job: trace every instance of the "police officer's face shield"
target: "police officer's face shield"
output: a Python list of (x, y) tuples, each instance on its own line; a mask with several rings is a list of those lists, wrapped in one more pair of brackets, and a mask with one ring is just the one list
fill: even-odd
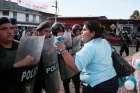
[(57, 36), (63, 36), (64, 34), (64, 32), (63, 31), (59, 31), (57, 34)]
[(81, 34), (81, 30), (83, 29), (73, 29), (72, 32), (74, 36), (77, 36)]
[(74, 36), (77, 36), (81, 34), (81, 30), (79, 29), (80, 30), (76, 30), (74, 34), (76, 35)]

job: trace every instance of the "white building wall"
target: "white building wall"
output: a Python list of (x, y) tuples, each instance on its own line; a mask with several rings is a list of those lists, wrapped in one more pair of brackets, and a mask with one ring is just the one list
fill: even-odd
[(0, 11), (0, 17), (4, 16), (2, 15), (2, 11)]
[(26, 14), (22, 13), (17, 13), (17, 21), (26, 22)]
[(4, 16), (2, 11), (0, 11), (0, 17), (6, 17), (11, 18), (8, 16)]
[(13, 12), (11, 11), (9, 11), (9, 18), (13, 18)]
[(0, 13), (0, 17), (4, 17), (13, 18), (13, 12), (11, 11), (9, 11), (9, 16), (4, 16), (1, 10)]
[(29, 22), (33, 22), (33, 15), (30, 14), (29, 17)]
[(40, 23), (40, 16), (38, 14), (36, 17), (36, 21), (34, 22), (39, 23)]
[[(31, 22), (32, 24), (32, 22), (36, 23), (40, 23), (40, 15), (38, 14), (29, 14), (29, 22)], [(26, 13), (21, 12), (17, 12), (17, 21), (22, 22), (26, 22)], [(9, 11), (9, 16), (3, 16), (3, 14), (1, 10), (0, 12), (0, 17), (4, 17), (13, 18), (14, 16), (13, 15), (13, 11)]]

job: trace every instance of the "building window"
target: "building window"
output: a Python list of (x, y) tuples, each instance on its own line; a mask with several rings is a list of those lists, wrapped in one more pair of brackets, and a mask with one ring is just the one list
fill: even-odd
[(3, 15), (5, 16), (9, 16), (9, 11), (3, 11)]
[(29, 14), (26, 14), (26, 22), (29, 22)]
[(17, 12), (13, 12), (13, 18), (17, 19)]
[(33, 15), (33, 22), (36, 22), (36, 15)]

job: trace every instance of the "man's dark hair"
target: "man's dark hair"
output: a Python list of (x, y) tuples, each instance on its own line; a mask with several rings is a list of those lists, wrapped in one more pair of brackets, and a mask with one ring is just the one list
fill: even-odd
[(10, 20), (6, 17), (0, 17), (0, 25), (7, 23), (10, 23)]
[(16, 25), (17, 24), (17, 20), (14, 18), (10, 18), (11, 23), (12, 25)]

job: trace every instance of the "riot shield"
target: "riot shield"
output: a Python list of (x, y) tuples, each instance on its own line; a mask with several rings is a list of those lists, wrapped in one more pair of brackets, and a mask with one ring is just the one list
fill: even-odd
[(38, 64), (38, 63), (40, 59), (41, 53), (43, 48), (44, 40), (45, 36), (24, 36), (26, 37), (22, 37), (20, 40), (20, 41), (17, 52), (15, 62), (19, 62), (18, 61), (23, 59), (25, 56), (30, 55), (33, 57), (33, 64)]
[(68, 79), (74, 76), (75, 74), (73, 70), (65, 63), (63, 58), (61, 54), (58, 54), (59, 67), (61, 76), (62, 81), (63, 80)]
[(13, 83), (16, 83), (16, 85), (23, 86), (31, 84), (36, 76), (38, 72), (38, 62), (40, 61), (41, 53), (43, 48), (44, 40), (45, 36), (24, 36), (26, 37), (22, 37), (19, 42), (18, 48), (16, 52), (15, 62), (19, 62), (19, 61), (24, 59), (27, 55), (31, 55), (33, 58), (32, 64), (25, 66), (17, 67), (13, 68), (13, 70), (11, 72), (11, 79)]
[(45, 71), (45, 79), (44, 77), (45, 81), (45, 89), (47, 93), (59, 93), (61, 80), (60, 77), (58, 62), (57, 58), (56, 49), (53, 44), (54, 40), (53, 36), (52, 38), (46, 39), (45, 38), (44, 45), (42, 53), (43, 68)]
[[(70, 67), (65, 63), (63, 58), (61, 54), (59, 49), (55, 49), (57, 50), (58, 58), (59, 68), (61, 76), (62, 81), (63, 80), (68, 79), (74, 76), (75, 74), (71, 68), (70, 70)], [(54, 44), (59, 43), (64, 43), (64, 37), (60, 36), (54, 37), (55, 39)], [(69, 43), (68, 41), (67, 43)]]

